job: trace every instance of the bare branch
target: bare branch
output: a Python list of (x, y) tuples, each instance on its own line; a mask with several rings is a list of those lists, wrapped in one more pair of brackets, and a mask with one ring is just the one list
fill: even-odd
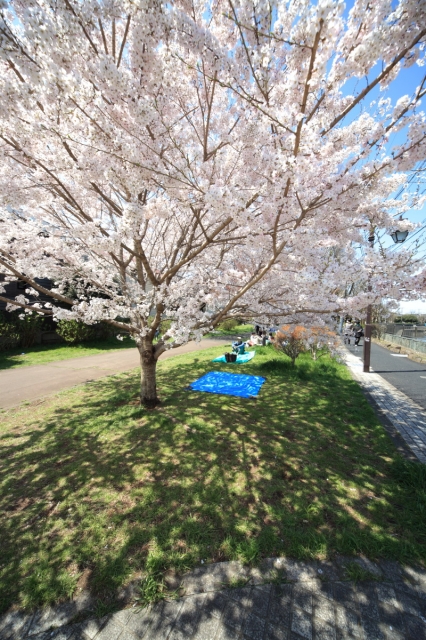
[(101, 33), (103, 43), (105, 52), (108, 56), (108, 48), (106, 39), (102, 23), (100, 18), (98, 18), (98, 21)]
[(131, 15), (129, 13), (127, 20), (124, 34), (120, 49), (117, 65), (117, 68), (119, 68), (121, 61), (122, 56), (126, 41), (129, 29), (131, 19)]

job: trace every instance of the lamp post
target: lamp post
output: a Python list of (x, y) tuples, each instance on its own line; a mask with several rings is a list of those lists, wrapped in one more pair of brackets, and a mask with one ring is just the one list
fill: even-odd
[[(371, 346), (372, 320), (372, 306), (370, 303), (367, 307), (366, 319), (364, 335), (363, 358), (363, 371), (368, 373), (370, 370)], [(396, 230), (390, 234), (395, 244), (403, 243), (406, 239), (409, 232), (405, 231)], [(372, 249), (374, 245), (374, 228), (370, 233), (368, 240)], [(370, 293), (372, 289), (370, 281), (367, 288)]]
[[(370, 372), (371, 341), (371, 335), (372, 329), (371, 325), (372, 315), (372, 306), (370, 303), (367, 307), (366, 321), (364, 333), (363, 356), (363, 372)], [(368, 240), (370, 245), (372, 249), (374, 245), (374, 228), (370, 233)], [(368, 286), (368, 290), (370, 293), (372, 289), (370, 280), (369, 278)]]

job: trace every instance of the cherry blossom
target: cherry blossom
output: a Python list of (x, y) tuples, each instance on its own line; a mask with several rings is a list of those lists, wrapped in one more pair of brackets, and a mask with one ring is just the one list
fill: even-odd
[[(385, 91), (408, 66), (425, 64), (426, 4), (413, 0), (355, 1), (346, 18), (344, 4), (337, 0), (275, 2), (236, 0), (178, 0), (172, 4), (157, 0), (79, 0), (0, 0), (0, 270), (27, 283), (29, 292), (13, 302), (14, 306), (90, 324), (102, 320), (133, 336), (142, 358), (141, 402), (152, 406), (158, 402), (155, 373), (157, 360), (163, 351), (200, 337), (229, 316), (243, 314), (275, 322), (326, 322), (332, 313), (357, 312), (385, 296), (399, 298), (403, 289), (418, 297), (425, 288), (425, 266), (412, 251), (392, 252), (377, 242), (373, 252), (367, 240), (371, 233), (408, 225), (395, 218), (425, 204), (420, 190), (413, 189), (410, 177), (424, 159), (426, 147), (425, 116), (420, 104), (426, 88), (425, 79), (408, 94), (391, 99)], [(172, 319), (170, 330), (156, 343), (153, 339), (164, 318)], [(51, 304), (31, 303), (34, 290), (50, 296)], [(41, 287), (35, 279), (48, 278), (54, 283), (51, 291)], [(356, 296), (346, 297), (347, 284), (359, 282)]]

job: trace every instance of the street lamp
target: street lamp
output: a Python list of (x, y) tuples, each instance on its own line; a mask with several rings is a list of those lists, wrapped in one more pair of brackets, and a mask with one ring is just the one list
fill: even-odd
[(403, 243), (406, 239), (408, 235), (409, 231), (404, 231), (396, 230), (390, 234), (395, 244), (396, 243)]
[[(367, 307), (367, 312), (364, 336), (363, 359), (363, 371), (368, 373), (370, 370), (371, 344), (371, 339), (372, 327), (371, 323), (372, 317), (372, 306), (370, 303)], [(396, 244), (405, 242), (409, 232), (405, 231), (396, 230), (390, 234), (393, 240)], [(368, 239), (372, 248), (373, 248), (375, 236), (374, 237), (374, 230), (370, 232)], [(368, 291), (371, 291), (371, 283), (368, 286)]]

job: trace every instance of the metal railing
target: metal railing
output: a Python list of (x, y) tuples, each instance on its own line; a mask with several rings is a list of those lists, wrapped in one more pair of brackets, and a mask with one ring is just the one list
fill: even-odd
[(399, 323), (390, 323), (385, 325), (386, 326), (385, 333), (396, 336), (409, 338), (421, 340), (426, 339), (426, 326), (422, 325), (418, 325)]

